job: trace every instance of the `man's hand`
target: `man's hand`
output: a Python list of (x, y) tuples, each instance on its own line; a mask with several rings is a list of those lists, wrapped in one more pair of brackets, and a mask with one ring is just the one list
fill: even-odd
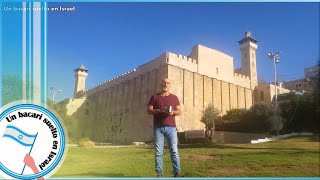
[(153, 106), (148, 106), (147, 111), (149, 114), (153, 114), (154, 115), (162, 113), (170, 115), (171, 115), (173, 114), (168, 112), (168, 107), (166, 107), (159, 109), (153, 109)]
[(162, 113), (161, 109), (154, 109), (153, 106), (149, 105), (147, 109), (148, 114), (156, 115), (157, 114)]
[(153, 109), (153, 106), (148, 106), (147, 112), (150, 114), (156, 115), (154, 114), (164, 113), (168, 115), (180, 115), (181, 111), (181, 110), (180, 106), (176, 106), (176, 110), (171, 110), (173, 111), (169, 112), (169, 108), (167, 107), (166, 107), (159, 109)]
[(163, 113), (168, 113), (168, 108), (167, 107), (163, 107), (160, 111)]
[(173, 112), (169, 115), (173, 115), (177, 116), (181, 114), (181, 108), (179, 104), (177, 107), (176, 105), (176, 110), (172, 111)]

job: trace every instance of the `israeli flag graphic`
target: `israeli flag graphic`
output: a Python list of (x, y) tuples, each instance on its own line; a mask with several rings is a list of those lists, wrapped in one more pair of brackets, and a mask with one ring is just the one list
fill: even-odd
[[(27, 154), (31, 154), (32, 149), (37, 137), (38, 133), (34, 134), (29, 134), (27, 133), (15, 126), (9, 125), (8, 124), (3, 134), (3, 138), (7, 138), (16, 142), (20, 145), (21, 145), (29, 149), (29, 153)], [(21, 174), (23, 174), (26, 166), (26, 164), (24, 164), (23, 167)], [(24, 157), (25, 153), (23, 153), (21, 158)]]
[(37, 134), (34, 135), (30, 134), (27, 133), (16, 127), (11, 125), (7, 125), (7, 126), (3, 135), (3, 137), (10, 138), (20, 144), (24, 146), (30, 146), (32, 147), (34, 143), (37, 136)]

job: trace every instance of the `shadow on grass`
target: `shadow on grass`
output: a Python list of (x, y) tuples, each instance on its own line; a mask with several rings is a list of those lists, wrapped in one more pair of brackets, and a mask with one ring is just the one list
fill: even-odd
[(223, 145), (225, 144), (197, 144), (195, 145), (181, 145), (180, 144), (179, 149), (198, 148), (209, 148), (226, 149), (237, 149), (260, 150), (258, 149), (265, 150), (273, 150), (271, 149), (280, 150), (302, 150), (298, 148), (290, 148), (272, 147), (249, 147), (233, 146), (229, 144)]
[[(233, 146), (229, 144), (221, 144), (217, 143), (213, 144), (209, 143), (205, 143), (201, 144), (182, 144), (178, 145), (178, 148), (181, 149), (199, 148), (208, 148), (225, 149), (243, 149), (260, 150), (258, 149), (265, 150), (273, 150), (271, 149), (278, 150), (302, 150), (299, 148), (290, 148), (272, 147), (249, 147)], [(145, 149), (154, 149), (153, 146), (149, 146), (147, 147), (142, 147)], [(168, 149), (168, 147), (169, 146), (165, 145), (165, 149)], [(251, 144), (247, 144), (245, 145), (249, 145)]]
[(86, 177), (90, 178), (91, 177), (102, 177), (100, 178), (105, 177), (142, 177), (140, 176), (125, 176), (124, 174), (118, 173), (102, 173), (92, 172), (88, 172), (86, 173), (70, 174), (63, 175), (63, 177), (72, 178), (77, 178), (81, 177), (82, 178)]
[[(248, 143), (246, 144), (240, 144), (234, 145), (230, 144), (214, 143), (201, 143), (197, 144), (182, 144), (178, 145), (179, 150), (180, 149), (199, 148), (208, 148), (227, 149), (243, 149), (260, 150), (258, 149), (265, 150), (301, 150), (301, 148), (292, 148), (274, 147), (258, 147), (253, 144)], [(319, 137), (317, 136), (308, 136), (308, 137), (302, 140), (296, 140), (296, 142), (319, 142)], [(153, 149), (155, 148), (151, 145), (144, 147), (141, 148), (149, 149)], [(165, 146), (165, 149), (168, 149), (167, 143)], [(307, 137), (305, 136), (299, 136), (302, 137)], [(241, 145), (245, 145), (245, 147), (243, 146)]]
[[(216, 153), (212, 154), (207, 154), (208, 157), (215, 159), (220, 159), (228, 157), (239, 156), (239, 155), (244, 156), (253, 156), (270, 157), (275, 155), (282, 156), (285, 154), (283, 152), (277, 151), (273, 151), (275, 152), (243, 152), (239, 153), (223, 154), (218, 154)], [(319, 152), (309, 151), (298, 151), (296, 152), (285, 152), (285, 153), (287, 156), (294, 155), (291, 157), (296, 157), (298, 155), (302, 153), (312, 155), (318, 156)], [(209, 158), (208, 160), (210, 160)]]
[[(320, 135), (317, 135), (313, 136), (308, 136), (306, 142), (319, 142), (320, 140)], [(303, 141), (302, 140), (302, 142), (303, 142)]]

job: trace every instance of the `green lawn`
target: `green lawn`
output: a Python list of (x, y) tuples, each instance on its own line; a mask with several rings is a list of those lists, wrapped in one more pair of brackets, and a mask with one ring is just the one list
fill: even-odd
[[(179, 148), (182, 170), (181, 174), (186, 177), (288, 177), (320, 177), (319, 166), (319, 140), (314, 137), (298, 137), (294, 138), (258, 144), (220, 144), (198, 145)], [(96, 148), (91, 149), (79, 148), (70, 148), (67, 156), (61, 168), (55, 173), (54, 177), (154, 177), (154, 161), (153, 157), (154, 151), (152, 147), (146, 148), (138, 148), (133, 147), (129, 148), (104, 148), (100, 149)], [(170, 177), (172, 169), (168, 150), (165, 151), (164, 165), (165, 177)]]

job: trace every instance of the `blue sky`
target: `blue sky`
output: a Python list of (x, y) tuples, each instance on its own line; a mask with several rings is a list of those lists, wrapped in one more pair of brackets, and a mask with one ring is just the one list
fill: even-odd
[[(319, 54), (319, 3), (189, 3), (112, 3), (102, 2), (98, 3), (48, 3), (49, 7), (71, 7), (75, 6), (76, 10), (69, 12), (48, 12), (48, 86), (64, 90), (54, 98), (58, 101), (73, 96), (74, 80), (74, 70), (82, 63), (90, 71), (87, 80), (87, 89), (91, 87), (137, 67), (156, 58), (167, 50), (171, 52), (189, 55), (193, 46), (200, 44), (223, 52), (233, 57), (235, 69), (240, 67), (240, 52), (238, 42), (244, 35), (244, 31), (250, 31), (253, 37), (258, 40), (257, 61), (258, 76), (269, 82), (273, 82), (273, 63), (265, 55), (270, 51), (281, 51), (280, 62), (277, 67), (278, 79), (282, 81), (287, 81), (303, 77), (303, 69), (315, 65)], [(52, 93), (48, 93), (51, 98)]]

